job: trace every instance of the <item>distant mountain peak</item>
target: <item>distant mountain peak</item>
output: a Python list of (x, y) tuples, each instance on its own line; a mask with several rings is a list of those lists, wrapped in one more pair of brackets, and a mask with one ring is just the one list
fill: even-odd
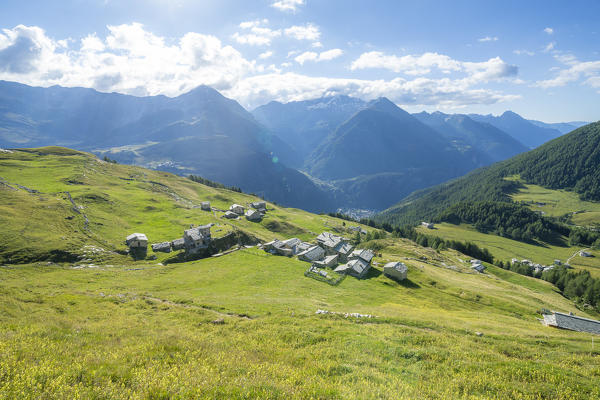
[(501, 116), (503, 118), (513, 118), (524, 119), (520, 115), (510, 110), (506, 110)]
[(369, 102), (368, 107), (370, 109), (391, 113), (403, 112), (403, 110), (394, 103), (384, 96)]

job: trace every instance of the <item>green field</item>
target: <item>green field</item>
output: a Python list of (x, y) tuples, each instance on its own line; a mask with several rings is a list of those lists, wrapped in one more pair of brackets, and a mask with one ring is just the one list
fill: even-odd
[(445, 239), (469, 241), (489, 250), (495, 258), (504, 261), (510, 261), (513, 257), (520, 260), (527, 259), (545, 265), (551, 265), (557, 259), (564, 263), (569, 260), (569, 264), (575, 268), (588, 269), (593, 276), (600, 277), (600, 251), (587, 249), (594, 257), (581, 257), (577, 252), (585, 247), (580, 246), (572, 247), (565, 246), (563, 247), (544, 243), (532, 244), (514, 240), (493, 234), (483, 234), (468, 224), (455, 225), (448, 223), (435, 224), (435, 230), (430, 230), (419, 226), (417, 230), (422, 233), (441, 237)]
[(511, 195), (512, 200), (519, 202), (527, 202), (532, 210), (544, 212), (547, 216), (559, 217), (568, 214), (577, 213), (572, 215), (571, 220), (575, 225), (587, 226), (600, 223), (600, 203), (580, 200), (578, 193), (560, 190), (547, 189), (537, 185), (523, 184), (524, 188), (520, 189), (518, 193)]
[[(173, 255), (159, 254), (157, 260), (134, 261), (118, 252), (126, 234), (137, 231), (146, 233), (152, 243), (178, 237), (188, 225), (215, 222), (214, 235), (240, 229), (263, 240), (296, 236), (309, 240), (322, 230), (346, 231), (342, 220), (272, 205), (264, 222), (227, 221), (193, 206), (206, 199), (223, 209), (234, 201), (244, 205), (255, 197), (205, 186), (168, 174), (127, 166), (104, 163), (84, 154), (65, 154), (65, 149), (45, 149), (39, 153), (21, 152), (0, 155), (0, 176), (9, 186), (23, 185), (40, 193), (0, 186), (0, 255), (5, 258), (0, 268), (0, 399), (50, 399), (329, 398), (422, 398), (457, 399), (466, 398), (583, 399), (600, 398), (600, 350), (588, 334), (547, 328), (537, 321), (542, 307), (597, 318), (576, 308), (549, 283), (490, 266), (483, 275), (470, 270), (467, 257), (452, 250), (438, 252), (402, 239), (380, 239), (373, 243), (379, 250), (368, 279), (347, 278), (337, 287), (303, 276), (309, 264), (250, 248), (197, 261), (160, 265)], [(398, 284), (381, 274), (382, 263), (398, 259), (409, 265), (409, 279)], [(83, 216), (74, 212), (62, 193), (68, 190), (89, 220), (89, 229), (84, 229)], [(83, 259), (51, 263), (57, 249)], [(316, 315), (318, 308), (339, 313), (371, 314), (373, 318), (345, 317), (339, 314)]]

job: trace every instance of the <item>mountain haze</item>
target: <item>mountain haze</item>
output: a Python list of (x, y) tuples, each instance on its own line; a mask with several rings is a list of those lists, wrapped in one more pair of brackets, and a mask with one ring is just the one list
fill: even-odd
[(17, 147), (53, 145), (67, 145), (82, 150), (94, 151), (119, 161), (157, 168), (183, 174), (195, 174), (265, 196), (272, 201), (316, 211), (325, 211), (333, 208), (328, 196), (304, 175), (286, 166), (285, 162), (296, 155), (288, 145), (273, 135), (237, 102), (226, 98), (210, 87), (201, 86), (183, 95), (173, 98), (163, 96), (137, 97), (113, 93), (102, 93), (91, 89), (58, 87), (40, 88), (0, 81), (0, 147)]
[(490, 166), (473, 171), (465, 176), (437, 186), (411, 194), (400, 202), (377, 216), (377, 220), (398, 225), (413, 224), (425, 219), (433, 218), (448, 207), (461, 202), (486, 201), (494, 201), (511, 202), (509, 195), (519, 190), (520, 183), (504, 178), (518, 174), (525, 182), (553, 189), (571, 190), (579, 194), (583, 200), (600, 201), (600, 122), (595, 122), (584, 126), (528, 152)]
[(556, 129), (538, 126), (528, 121), (519, 115), (511, 111), (505, 111), (501, 116), (470, 114), (467, 115), (475, 121), (488, 123), (507, 133), (517, 140), (530, 148), (535, 148), (548, 141), (557, 137), (561, 136), (562, 132)]
[(255, 118), (287, 143), (304, 159), (319, 145), (340, 125), (361, 109), (365, 107), (367, 103), (359, 99), (341, 95), (310, 100), (285, 103), (273, 101), (257, 108), (252, 113)]
[(503, 160), (528, 150), (524, 145), (505, 132), (488, 123), (475, 121), (466, 115), (456, 114), (451, 115), (438, 112), (430, 113), (422, 112), (413, 115), (422, 122), (434, 129), (443, 136), (452, 141), (459, 147), (473, 148), (481, 151), (488, 157), (489, 163)]

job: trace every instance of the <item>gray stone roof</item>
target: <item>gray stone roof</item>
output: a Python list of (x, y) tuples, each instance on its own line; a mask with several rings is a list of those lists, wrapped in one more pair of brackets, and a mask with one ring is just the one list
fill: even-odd
[(148, 240), (145, 234), (141, 233), (134, 233), (127, 236), (126, 240), (129, 241), (131, 240), (146, 241)]
[(184, 232), (184, 238), (186, 238), (193, 241), (198, 241), (202, 240), (203, 237), (198, 230), (198, 229), (193, 228), (185, 231)]
[(590, 319), (577, 316), (554, 311), (553, 314), (548, 315), (544, 315), (544, 323), (549, 326), (582, 332), (588, 332), (600, 335), (600, 321)]
[(374, 256), (374, 254), (371, 250), (367, 249), (357, 249), (352, 252), (352, 253), (350, 257), (353, 258), (360, 258), (367, 262), (369, 264)]
[(346, 242), (339, 242), (334, 248), (334, 250), (340, 254), (345, 255), (347, 255), (351, 253), (354, 247), (350, 244)]
[(407, 276), (408, 268), (404, 263), (400, 262), (389, 262), (383, 266), (383, 271), (386, 276), (394, 278), (400, 280), (406, 279)]
[(325, 251), (319, 246), (314, 246), (298, 254), (299, 259), (310, 262), (319, 260), (323, 258), (325, 254)]
[(370, 267), (369, 263), (359, 258), (360, 259), (355, 259), (348, 262), (347, 264), (351, 269), (350, 274), (360, 277), (364, 276)]

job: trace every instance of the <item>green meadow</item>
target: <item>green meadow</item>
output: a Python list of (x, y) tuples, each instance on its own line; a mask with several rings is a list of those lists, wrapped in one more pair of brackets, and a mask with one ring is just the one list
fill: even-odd
[(571, 267), (589, 270), (593, 276), (600, 277), (600, 251), (587, 249), (594, 257), (582, 257), (577, 253), (586, 247), (579, 246), (562, 246), (540, 242), (528, 243), (507, 238), (492, 234), (481, 233), (469, 224), (456, 225), (448, 223), (435, 224), (435, 229), (431, 230), (418, 226), (417, 230), (422, 233), (438, 236), (447, 239), (473, 242), (479, 246), (488, 249), (495, 258), (504, 261), (510, 261), (513, 257), (521, 260), (526, 259), (545, 265), (551, 265), (557, 259), (564, 263), (568, 260)]
[[(529, 203), (529, 206), (532, 210), (544, 212), (547, 216), (559, 217), (568, 214), (573, 214), (571, 218), (572, 223), (583, 226), (589, 226), (595, 224), (600, 223), (600, 203), (580, 200), (578, 193), (562, 190), (547, 189), (540, 186), (523, 183), (523, 187), (519, 191), (511, 196), (514, 201)], [(510, 179), (516, 179), (514, 176)]]
[[(122, 253), (124, 236), (134, 231), (146, 233), (152, 243), (179, 237), (187, 226), (212, 222), (215, 237), (238, 229), (263, 241), (296, 236), (308, 241), (324, 229), (350, 235), (346, 221), (270, 204), (266, 218), (260, 223), (219, 218), (222, 212), (204, 212), (195, 206), (206, 199), (219, 209), (256, 200), (253, 196), (204, 186), (171, 174), (102, 162), (89, 155), (55, 147), (0, 155), (0, 225), (0, 390), (0, 399), (93, 399), (288, 398), (340, 399), (403, 398), (462, 399), (587, 399), (600, 397), (600, 345), (589, 334), (547, 328), (538, 321), (540, 309), (552, 309), (597, 318), (577, 308), (548, 283), (490, 266), (483, 275), (470, 270), (468, 257), (453, 250), (435, 251), (403, 239), (383, 238), (367, 244), (378, 248), (373, 267), (366, 279), (345, 278), (337, 287), (303, 276), (308, 264), (294, 259), (270, 255), (256, 248), (244, 248), (225, 255), (187, 262), (168, 262), (174, 254), (158, 254), (155, 260), (134, 261)], [(382, 264), (398, 259), (409, 266), (408, 279), (399, 283), (382, 275)], [(440, 226), (434, 234), (476, 235), (466, 227)], [(74, 211), (66, 193), (70, 193), (81, 214)], [(348, 316), (344, 313), (369, 314), (371, 318)], [(320, 308), (337, 314), (316, 314)], [(40, 191), (33, 194), (17, 185)]]

